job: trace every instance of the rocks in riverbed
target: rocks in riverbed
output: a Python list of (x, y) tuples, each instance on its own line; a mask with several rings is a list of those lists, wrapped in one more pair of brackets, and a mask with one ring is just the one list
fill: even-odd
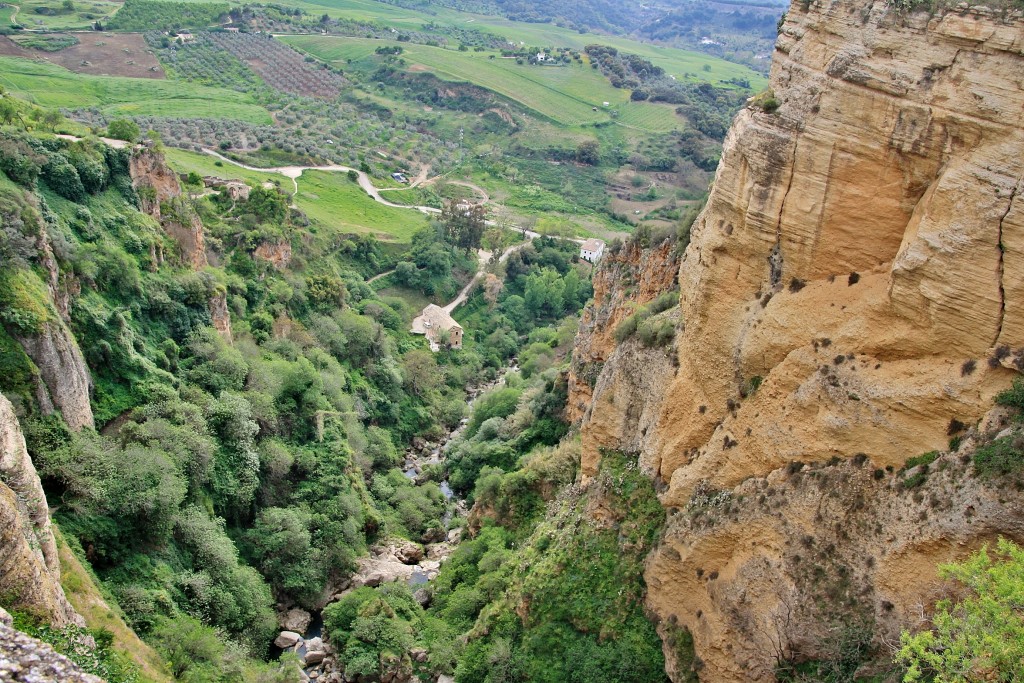
[(418, 544), (409, 541), (407, 542), (400, 542), (394, 545), (393, 554), (398, 560), (407, 565), (415, 564), (421, 561), (424, 556), (424, 549)]
[(312, 617), (310, 613), (299, 608), (292, 608), (286, 612), (279, 614), (279, 626), (284, 630), (299, 633), (305, 633), (312, 621)]
[(427, 588), (420, 588), (413, 593), (414, 598), (421, 606), (425, 608), (429, 606), (432, 600), (432, 593)]
[(281, 632), (274, 642), (276, 646), (283, 649), (287, 649), (292, 647), (302, 639), (301, 635), (297, 632), (285, 630)]

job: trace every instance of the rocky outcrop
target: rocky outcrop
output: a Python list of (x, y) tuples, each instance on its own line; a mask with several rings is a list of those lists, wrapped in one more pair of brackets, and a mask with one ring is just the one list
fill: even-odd
[(21, 430), (12, 405), (0, 394), (0, 594), (6, 605), (34, 613), (58, 627), (70, 624), (85, 624), (67, 600), (60, 583), (60, 563), (50, 521), (48, 505), (38, 476), (29, 457)]
[[(732, 501), (733, 517), (706, 528), (671, 514), (665, 544), (648, 561), (649, 604), (657, 615), (692, 630), (705, 681), (771, 680), (771, 639), (749, 635), (770, 628), (771, 613), (797, 606), (809, 584), (790, 563), (803, 534), (831, 545), (843, 564), (874, 557), (875, 568), (857, 567), (867, 594), (891, 606), (873, 615), (907, 626), (936, 561), (962, 557), (997, 532), (1020, 537), (1014, 517), (999, 513), (980, 483), (967, 484), (953, 508), (910, 509), (886, 476), (877, 483), (851, 471), (836, 493), (844, 504), (868, 506), (864, 525), (844, 523), (839, 538), (825, 541), (826, 527), (843, 518), (838, 502), (829, 518), (811, 495), (792, 490), (760, 512), (752, 503), (785, 476), (790, 462), (866, 460), (865, 471), (899, 469), (910, 456), (946, 447), (953, 424), (976, 424), (1024, 361), (1024, 224), (1021, 194), (1024, 171), (1024, 87), (1024, 22), (1019, 11), (997, 15), (983, 8), (902, 16), (884, 4), (845, 0), (792, 4), (778, 38), (768, 92), (736, 116), (706, 208), (696, 222), (680, 270), (680, 322), (671, 374), (636, 343), (607, 356), (582, 431), (584, 481), (595, 472), (602, 448), (638, 451), (648, 470), (668, 487), (660, 497), (670, 512), (704, 504), (720, 491)], [(927, 512), (930, 521), (912, 525), (905, 519)], [(974, 499), (971, 521), (962, 515)]]
[(209, 305), (209, 309), (213, 326), (227, 343), (231, 344), (233, 340), (230, 315), (227, 304), (227, 298), (225, 293), (221, 292), (210, 298)]
[(676, 244), (668, 240), (653, 248), (645, 249), (632, 239), (617, 249), (609, 249), (602, 259), (593, 276), (593, 304), (587, 307), (582, 314), (575, 343), (569, 378), (569, 397), (566, 417), (572, 422), (579, 422), (592, 400), (594, 386), (602, 367), (615, 348), (614, 331), (619, 324), (639, 307), (651, 301), (659, 295), (673, 288), (678, 278), (679, 258)]
[(259, 258), (268, 261), (275, 269), (280, 270), (287, 268), (291, 260), (292, 254), (291, 244), (287, 242), (283, 241), (281, 242), (264, 242), (257, 246), (254, 255)]
[(180, 246), (182, 260), (198, 270), (208, 264), (203, 226), (197, 213), (183, 197), (178, 177), (167, 165), (163, 155), (151, 148), (144, 147), (136, 150), (131, 157), (130, 170), (133, 185), (139, 196), (141, 210), (156, 219), (162, 227)]
[(99, 677), (83, 672), (79, 666), (63, 655), (59, 654), (49, 645), (31, 637), (12, 628), (8, 615), (0, 608), (0, 680), (15, 683), (34, 683), (54, 681), (65, 683), (104, 683)]
[(55, 317), (42, 323), (41, 330), (35, 334), (17, 333), (13, 335), (36, 366), (42, 382), (38, 384), (36, 393), (39, 404), (44, 413), (51, 413), (55, 409), (60, 410), (66, 424), (73, 430), (95, 426), (90, 401), (92, 380), (90, 372), (75, 338), (61, 319)]

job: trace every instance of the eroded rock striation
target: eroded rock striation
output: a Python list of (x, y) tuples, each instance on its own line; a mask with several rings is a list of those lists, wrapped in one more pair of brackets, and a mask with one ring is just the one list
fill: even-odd
[[(1014, 505), (1000, 506), (967, 469), (952, 511), (940, 505), (911, 511), (884, 469), (898, 471), (911, 456), (946, 448), (954, 424), (976, 424), (1024, 363), (1024, 124), (1024, 19), (1019, 12), (961, 8), (936, 15), (899, 13), (886, 4), (851, 0), (792, 4), (781, 27), (771, 73), (771, 89), (738, 115), (728, 136), (707, 207), (697, 221), (679, 271), (680, 303), (672, 364), (653, 362), (650, 350), (632, 341), (607, 354), (583, 423), (583, 476), (592, 477), (604, 447), (632, 451), (664, 488), (661, 500), (670, 513), (665, 541), (648, 561), (649, 605), (658, 616), (691, 630), (706, 681), (772, 680), (777, 657), (814, 653), (799, 635), (813, 632), (811, 616), (771, 618), (794, 611), (809, 592), (791, 557), (833, 556), (858, 578), (876, 640), (910, 624), (914, 604), (927, 605), (936, 561), (960, 558), (1000, 532), (1020, 539)], [(843, 504), (823, 509), (826, 488), (797, 490), (791, 470), (793, 461), (838, 463), (830, 477)], [(710, 501), (728, 501), (730, 520), (702, 526), (691, 514)], [(844, 522), (856, 505), (864, 527)], [(784, 497), (765, 510), (769, 487)], [(957, 506), (973, 502), (975, 515), (965, 519)], [(870, 556), (875, 565), (850, 568)]]
[(60, 566), (57, 549), (51, 526), (48, 507), (41, 483), (27, 452), (23, 436), (12, 404), (0, 393), (0, 593), (7, 607), (15, 607), (35, 614), (58, 627), (73, 624), (84, 626), (84, 622), (67, 600), (60, 582)]

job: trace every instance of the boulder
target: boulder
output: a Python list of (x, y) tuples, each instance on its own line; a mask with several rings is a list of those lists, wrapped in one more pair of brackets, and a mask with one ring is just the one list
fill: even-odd
[(447, 542), (451, 543), (456, 544), (460, 542), (462, 537), (462, 528), (461, 527), (449, 530), (447, 537)]
[(424, 556), (423, 548), (418, 544), (411, 542), (404, 542), (397, 545), (394, 550), (394, 555), (402, 564), (411, 565), (418, 563)]
[(293, 631), (283, 630), (273, 642), (278, 648), (287, 649), (291, 647), (303, 639), (299, 633)]
[(322, 662), (326, 656), (326, 652), (321, 649), (319, 650), (308, 650), (305, 656), (305, 665), (310, 666), (318, 664)]
[(433, 527), (426, 530), (420, 539), (424, 543), (436, 543), (445, 541), (447, 538), (447, 533), (442, 527)]
[(425, 608), (429, 606), (432, 600), (432, 594), (427, 588), (420, 588), (414, 592), (413, 597), (421, 606)]
[(312, 617), (309, 612), (298, 608), (293, 608), (284, 613), (279, 615), (279, 625), (283, 630), (299, 633), (305, 633), (311, 623)]
[(324, 641), (319, 637), (315, 637), (306, 640), (305, 644), (307, 651), (312, 651), (325, 650)]
[(454, 677), (442, 674), (437, 678), (437, 683), (455, 683)]
[(426, 649), (421, 648), (414, 648), (409, 651), (410, 656), (415, 662), (422, 663), (427, 661), (428, 654)]

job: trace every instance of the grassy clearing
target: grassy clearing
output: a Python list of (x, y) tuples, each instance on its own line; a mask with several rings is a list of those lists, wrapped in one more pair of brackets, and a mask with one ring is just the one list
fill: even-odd
[(647, 131), (665, 133), (685, 127), (685, 120), (674, 112), (677, 105), (631, 102), (619, 108), (619, 115), (617, 122), (623, 126), (637, 128)]
[(78, 613), (84, 617), (89, 629), (105, 629), (113, 633), (114, 649), (126, 654), (139, 666), (141, 680), (159, 683), (173, 680), (159, 655), (130, 629), (119, 614), (112, 609), (101, 592), (98, 582), (71, 548), (55, 525), (54, 528), (61, 568), (61, 583), (69, 600)]
[(199, 86), (166, 80), (95, 76), (74, 73), (53, 64), (9, 57), (0, 57), (0, 84), (16, 95), (41, 106), (72, 109), (95, 107), (110, 115), (132, 115), (141, 114), (164, 117), (176, 117), (233, 119), (256, 124), (268, 124), (272, 121), (267, 111), (256, 104), (252, 97), (246, 94), (224, 89)]
[(258, 185), (268, 181), (279, 185), (288, 192), (292, 191), (292, 182), (281, 174), (253, 171), (247, 170), (227, 162), (223, 162), (218, 166), (218, 159), (205, 154), (170, 148), (166, 148), (166, 157), (171, 166), (180, 172), (195, 172), (203, 176), (214, 176), (226, 179), (238, 179), (243, 180), (252, 185)]
[(314, 221), (326, 227), (354, 233), (372, 233), (386, 239), (408, 242), (416, 231), (427, 223), (424, 215), (415, 210), (390, 207), (375, 202), (343, 173), (317, 172), (306, 171), (298, 180), (299, 192), (295, 199), (297, 205)]

